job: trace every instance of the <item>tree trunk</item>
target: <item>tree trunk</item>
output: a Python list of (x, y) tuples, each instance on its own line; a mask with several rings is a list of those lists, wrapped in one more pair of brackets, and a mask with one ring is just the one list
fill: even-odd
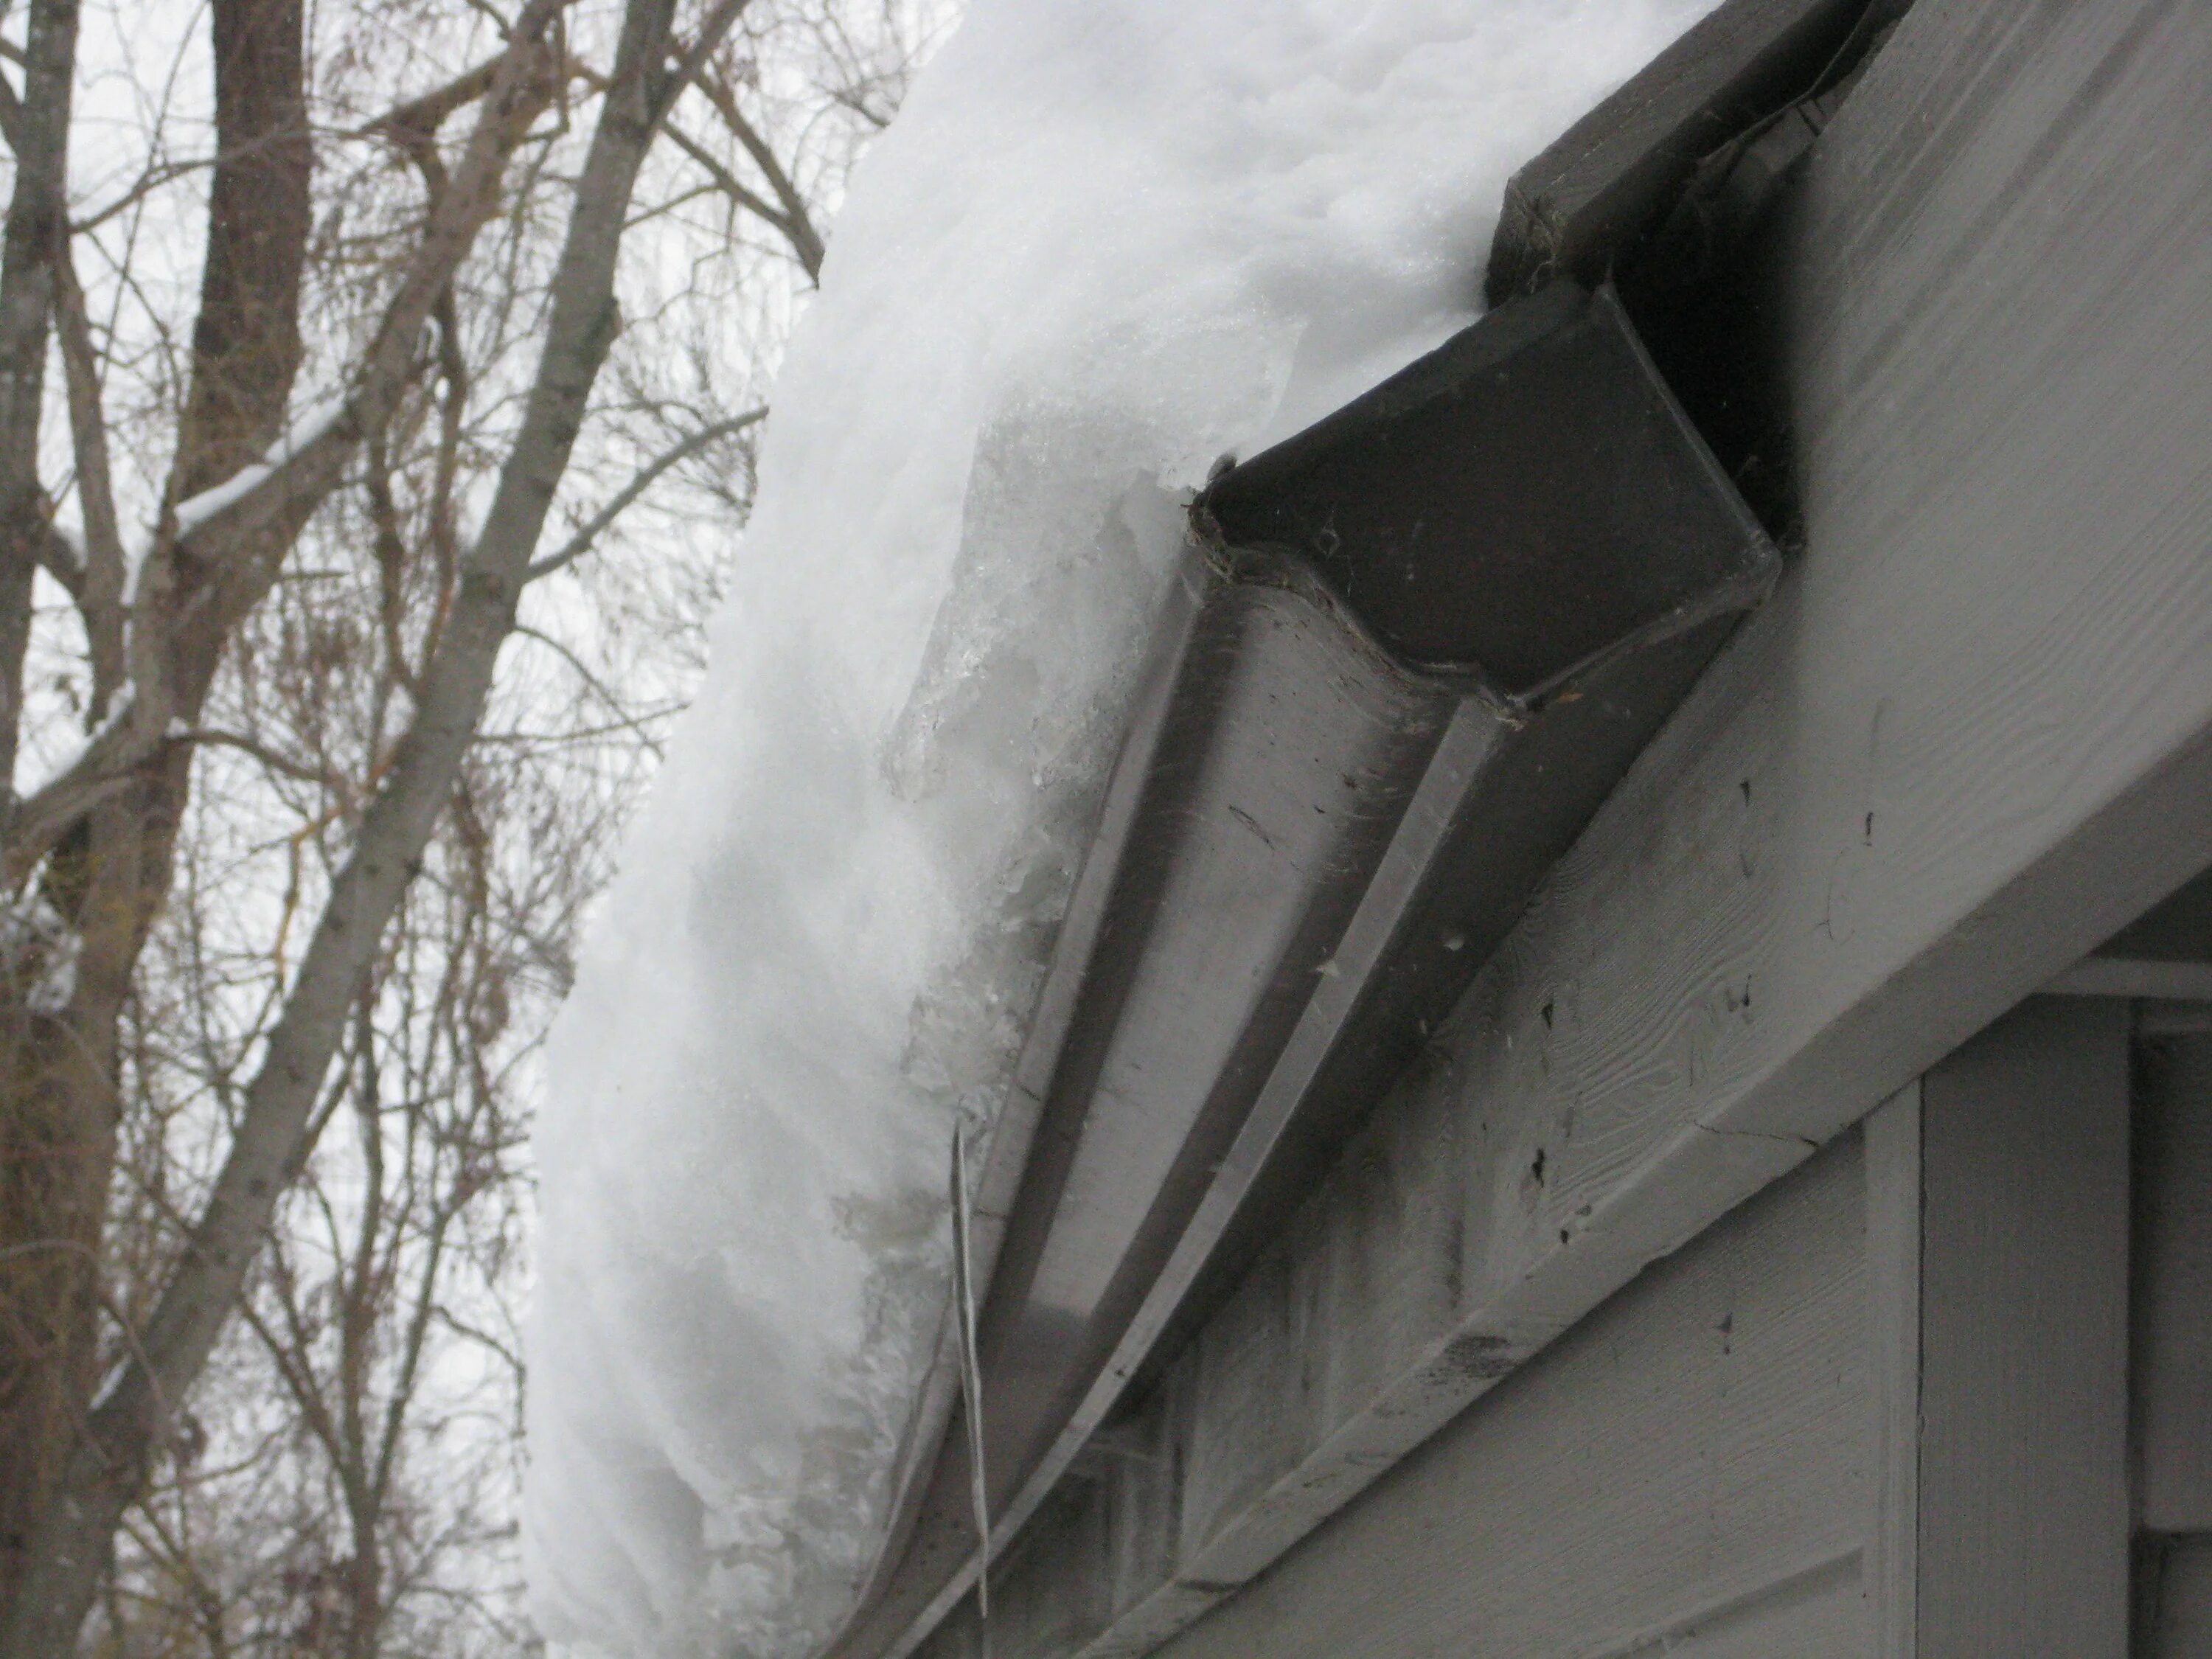
[[(46, 1082), (46, 1054), (61, 1035), (53, 1017), (65, 996), (66, 941), (51, 913), (0, 909), (0, 1606), (17, 1577), (40, 1499), (57, 1474), (90, 1366), (100, 1201), (86, 1207), (85, 1145), (80, 1127)], [(34, 0), (28, 19), (21, 115), (12, 132), (16, 173), (0, 252), (0, 848), (8, 839), (33, 579), (49, 518), (36, 467), (54, 291), (54, 252), (66, 231), (66, 167), (77, 21), (76, 0)]]
[(674, 0), (629, 0), (613, 74), (580, 182), (558, 269), (545, 346), (523, 419), (422, 686), (416, 712), (337, 876), (245, 1098), (234, 1138), (206, 1208), (139, 1340), (102, 1389), (36, 1532), (15, 1599), (0, 1617), (0, 1659), (52, 1659), (70, 1651), (94, 1599), (117, 1525), (143, 1486), (176, 1404), (198, 1376), (239, 1297), (283, 1191), (308, 1154), (311, 1111), (356, 996), (457, 779), (483, 713), (499, 650), (511, 632), (528, 568), (617, 325), (613, 285), (620, 241), (640, 164), (686, 74), (734, 20), (744, 0), (723, 0), (687, 64), (669, 67)]
[[(0, 1072), (0, 1506), (9, 1547), (0, 1568), (0, 1610), (11, 1605), (16, 1570), (92, 1395), (101, 1297), (98, 1261), (118, 1137), (118, 1030), (138, 959), (170, 883), (173, 841), (185, 801), (188, 752), (180, 748), (154, 761), (120, 793), (96, 806), (55, 850), (36, 890), (73, 956), (66, 980), (52, 962), (27, 957), (0, 987), (0, 1034), (8, 1062)], [(173, 495), (200, 490), (259, 455), (281, 427), (300, 355), (298, 296), (307, 245), (312, 154), (304, 101), (304, 46), (301, 0), (218, 0), (213, 10), (218, 147), (188, 403), (173, 472)], [(46, 505), (35, 472), (36, 408), (21, 414), (32, 435), (0, 441), (12, 508), (4, 520), (16, 542), (45, 527)], [(58, 212), (37, 228), (36, 270), (45, 291), (36, 355), (41, 365), (67, 224)], [(36, 121), (48, 106), (27, 94), (26, 115)], [(194, 710), (214, 670), (210, 661), (195, 689)], [(65, 76), (58, 99), (62, 131), (68, 117)], [(19, 236), (12, 213), (7, 248), (12, 260)]]
[(310, 223), (312, 146), (305, 100), (305, 51), (301, 0), (217, 0), (212, 16), (219, 161), (209, 198), (210, 236), (192, 343), (192, 382), (177, 454), (173, 493), (180, 499), (207, 489), (259, 458), (280, 431), (301, 353), (299, 297)]
[(49, 521), (37, 473), (38, 445), (54, 289), (54, 252), (67, 233), (67, 155), (78, 12), (76, 0), (33, 0), (27, 34), (21, 119), (15, 125), (15, 181), (0, 244), (0, 807), (7, 804), (20, 735), (22, 669), (29, 629), (31, 586)]
[[(265, 591), (292, 537), (336, 483), (348, 440), (341, 434), (307, 490), (202, 549), (168, 534), (147, 558), (131, 634), (135, 704), (112, 731), (150, 723), (156, 739), (122, 778), (62, 815), (43, 870), (30, 873), (37, 915), (73, 954), (71, 984), (54, 973), (53, 951), (12, 950), (0, 981), (0, 1621), (12, 1618), (24, 1552), (52, 1519), (47, 1493), (86, 1422), (100, 1295), (97, 1249), (116, 1148), (118, 1029), (140, 956), (171, 884), (174, 837), (188, 797), (191, 745), (158, 741), (173, 720), (195, 720), (237, 623)], [(299, 0), (216, 0), (219, 151), (191, 390), (168, 495), (172, 502), (255, 458), (282, 423), (299, 356), (298, 296), (306, 244), (311, 157), (303, 115), (304, 61)], [(406, 380), (421, 323), (492, 210), (508, 155), (547, 95), (540, 39), (558, 0), (532, 0), (496, 73), (483, 122), (447, 200), (434, 204), (423, 247), (404, 279), (355, 389), (364, 427), (387, 416)], [(0, 854), (25, 854), (27, 835)]]

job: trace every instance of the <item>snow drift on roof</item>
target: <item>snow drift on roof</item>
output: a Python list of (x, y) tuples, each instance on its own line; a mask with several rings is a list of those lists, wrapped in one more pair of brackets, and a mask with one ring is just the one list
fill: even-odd
[(549, 1636), (617, 1654), (802, 1655), (834, 1631), (880, 1547), (891, 1475), (946, 1304), (945, 1160), (955, 1115), (994, 1113), (1087, 836), (1138, 657), (1181, 537), (1180, 502), (1223, 452), (1248, 452), (1312, 420), (1469, 321), (1506, 176), (1711, 4), (1711, 0), (980, 0), (855, 180), (816, 302), (790, 348), (762, 459), (760, 495), (702, 689), (635, 832), (550, 1054), (554, 1088), (538, 1135), (544, 1192), (532, 1361), (527, 1534), (537, 1602)]

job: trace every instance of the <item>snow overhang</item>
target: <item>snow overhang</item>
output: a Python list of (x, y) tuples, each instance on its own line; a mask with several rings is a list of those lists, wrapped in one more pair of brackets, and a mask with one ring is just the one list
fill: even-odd
[[(1607, 273), (1656, 293), (1662, 329), (1703, 280), (1697, 252), (1758, 214), (1826, 113), (1821, 100), (1899, 7), (1882, 0), (1732, 0), (1515, 179), (1490, 264), (1492, 311), (1443, 347), (1304, 433), (1222, 473), (1192, 507), (1193, 534), (975, 1200), (984, 1459), (994, 1547), (1015, 1536), (1075, 1456), (1289, 1212), (1350, 1125), (1413, 1062), (1555, 863), (1780, 567), (1776, 549), (1655, 362)], [(896, 1526), (861, 1611), (831, 1651), (853, 1659), (908, 1653), (973, 1585), (981, 1558), (950, 1333), (902, 1466)]]

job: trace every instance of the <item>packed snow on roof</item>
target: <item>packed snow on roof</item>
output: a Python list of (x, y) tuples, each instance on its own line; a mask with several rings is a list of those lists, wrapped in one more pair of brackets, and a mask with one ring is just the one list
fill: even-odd
[(1140, 653), (1182, 535), (1182, 502), (1223, 453), (1249, 453), (1314, 419), (1470, 321), (1500, 192), (1510, 172), (1711, 7), (1711, 0), (979, 0), (856, 178), (812, 308), (791, 346), (763, 450), (757, 506), (713, 641), (712, 669), (633, 834), (549, 1054), (553, 1091), (538, 1135), (544, 1196), (532, 1325), (527, 1538), (537, 1607), (555, 1641), (613, 1654), (800, 1656), (835, 1631), (882, 1547), (891, 1476), (947, 1307), (946, 1160), (955, 1118), (994, 1115), (1087, 837)]

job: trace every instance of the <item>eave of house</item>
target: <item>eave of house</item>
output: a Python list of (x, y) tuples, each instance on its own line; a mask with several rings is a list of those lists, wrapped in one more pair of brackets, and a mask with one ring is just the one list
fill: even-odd
[[(1018, 1536), (1130, 1389), (1157, 1370), (1302, 1196), (1351, 1125), (1407, 1066), (1735, 623), (1772, 580), (1773, 556), (1608, 289), (1584, 290), (1654, 236), (1714, 149), (1829, 78), (1899, 7), (1878, 0), (1732, 0), (1515, 179), (1490, 264), (1495, 311), (1443, 351), (1210, 488), (1023, 1060), (975, 1195), (986, 1462), (996, 1554)], [(965, 1434), (950, 1408), (959, 1382), (950, 1335), (903, 1468), (899, 1523), (864, 1608), (833, 1650), (848, 1659), (908, 1653), (970, 1589), (981, 1565)], [(1415, 1425), (1519, 1360), (1542, 1336), (1486, 1330), (1462, 1339), (1438, 1386), (1398, 1413)], [(1633, 465), (1607, 471), (1626, 431), (1649, 434)], [(1354, 1465), (1371, 1471), (1419, 1439), (1413, 1434)]]

